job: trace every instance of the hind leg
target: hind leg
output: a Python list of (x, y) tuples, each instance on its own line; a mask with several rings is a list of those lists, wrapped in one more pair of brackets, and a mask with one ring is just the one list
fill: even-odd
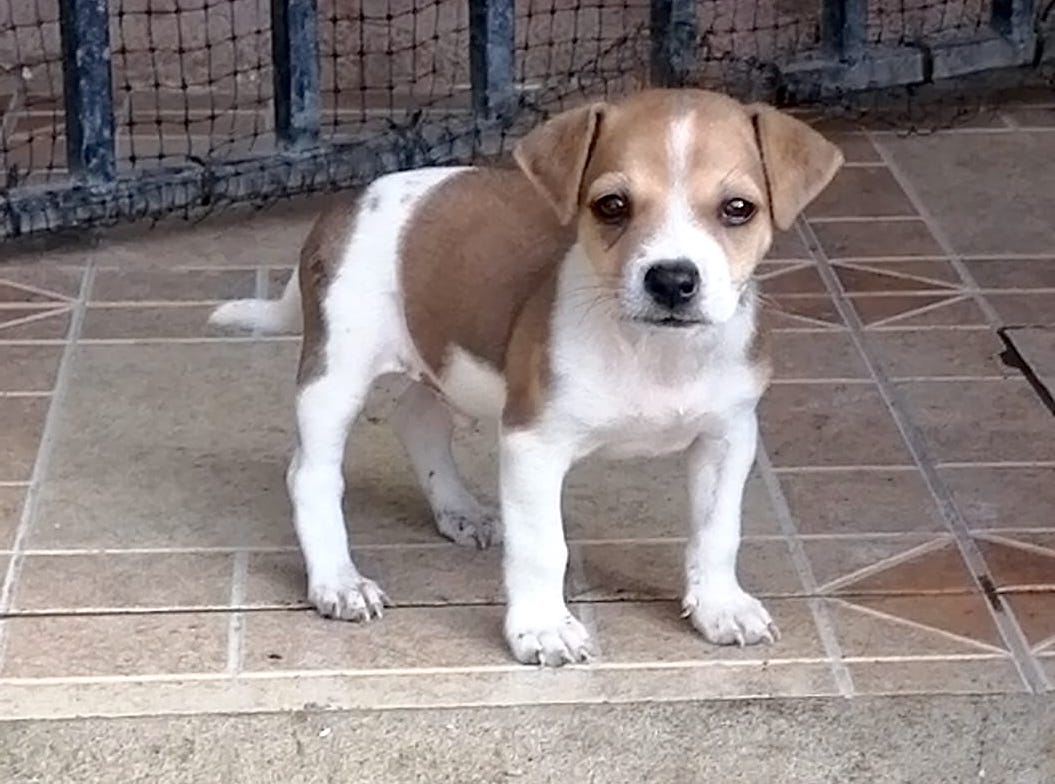
[(429, 502), (439, 533), (457, 543), (484, 548), (500, 539), (500, 529), (497, 513), (482, 506), (466, 487), (453, 458), (451, 447), (453, 421), (450, 411), (439, 398), (422, 384), (413, 383), (401, 397), (396, 412), (396, 430), (407, 452), (415, 474)]
[(309, 600), (323, 616), (364, 622), (380, 615), (387, 598), (377, 584), (361, 575), (351, 558), (342, 504), (344, 485), (342, 466), (348, 432), (360, 410), (375, 375), (369, 358), (344, 360), (343, 366), (326, 369), (321, 376), (302, 387), (297, 398), (298, 447), (289, 467), (287, 483), (294, 510), (294, 522), (307, 570)]

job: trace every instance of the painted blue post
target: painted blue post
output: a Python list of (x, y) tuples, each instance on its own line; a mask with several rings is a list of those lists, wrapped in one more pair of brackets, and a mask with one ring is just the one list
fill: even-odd
[(821, 43), (828, 56), (844, 61), (851, 61), (860, 57), (866, 48), (868, 4), (866, 0), (822, 0), (820, 22)]
[(678, 87), (688, 84), (695, 68), (698, 37), (695, 0), (652, 0), (650, 10), (651, 65), (650, 74), (652, 83), (659, 86)]
[(272, 41), (275, 124), (279, 145), (287, 149), (302, 149), (314, 146), (318, 143), (320, 127), (320, 88), (317, 7), (316, 0), (271, 0)]
[(114, 116), (109, 35), (109, 13), (107, 0), (60, 0), (60, 28), (63, 64), (65, 115), (67, 146), (67, 166), (77, 180), (87, 184), (101, 184), (113, 181), (116, 175)]
[(516, 92), (514, 83), (515, 69), (515, 17), (513, 0), (469, 0), (470, 48), (470, 73), (473, 109), (478, 117), (488, 120), (500, 120), (511, 116), (515, 107)]

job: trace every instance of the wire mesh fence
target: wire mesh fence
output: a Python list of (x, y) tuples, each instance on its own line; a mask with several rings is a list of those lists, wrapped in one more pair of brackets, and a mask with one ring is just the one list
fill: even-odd
[(812, 117), (840, 116), (930, 130), (971, 116), (999, 89), (1029, 84), (1055, 101), (1044, 45), (1053, 5), (1037, 8), (1025, 0), (615, 0), (27, 0), (0, 0), (0, 236), (11, 236), (133, 219), (196, 214), (237, 202), (258, 203), (312, 191), (353, 186), (390, 169), (501, 156), (523, 130), (553, 112), (587, 99), (617, 95), (653, 82), (687, 84), (810, 109)]

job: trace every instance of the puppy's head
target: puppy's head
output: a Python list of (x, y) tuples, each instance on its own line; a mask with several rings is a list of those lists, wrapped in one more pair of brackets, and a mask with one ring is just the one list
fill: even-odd
[(514, 150), (515, 160), (564, 224), (576, 223), (579, 242), (589, 257), (603, 290), (617, 300), (624, 318), (651, 325), (676, 327), (725, 322), (735, 312), (754, 269), (770, 247), (774, 227), (788, 230), (801, 210), (825, 188), (844, 161), (840, 150), (801, 121), (765, 105), (745, 106), (726, 96), (696, 90), (656, 90), (643, 92), (616, 104), (595, 103), (566, 111), (530, 132)]

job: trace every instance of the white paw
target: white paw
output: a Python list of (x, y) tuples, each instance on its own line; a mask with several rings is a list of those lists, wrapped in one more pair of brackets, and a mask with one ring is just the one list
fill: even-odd
[(711, 643), (721, 645), (752, 645), (763, 641), (773, 643), (780, 638), (779, 630), (762, 604), (737, 586), (733, 589), (728, 589), (717, 591), (700, 588), (691, 589), (683, 601), (683, 617), (689, 617), (694, 627)]
[(460, 510), (444, 510), (436, 513), (436, 524), (440, 533), (457, 544), (485, 549), (501, 541), (501, 527), (498, 513), (481, 508), (472, 512)]
[(557, 667), (570, 663), (584, 663), (590, 661), (595, 654), (590, 637), (584, 626), (566, 610), (563, 609), (550, 620), (543, 620), (533, 613), (531, 618), (519, 617), (513, 611), (507, 614), (505, 629), (507, 642), (515, 658), (521, 663)]
[(384, 605), (390, 604), (387, 596), (375, 582), (353, 572), (334, 579), (312, 581), (309, 585), (309, 600), (323, 617), (359, 622), (365, 622), (382, 617)]

